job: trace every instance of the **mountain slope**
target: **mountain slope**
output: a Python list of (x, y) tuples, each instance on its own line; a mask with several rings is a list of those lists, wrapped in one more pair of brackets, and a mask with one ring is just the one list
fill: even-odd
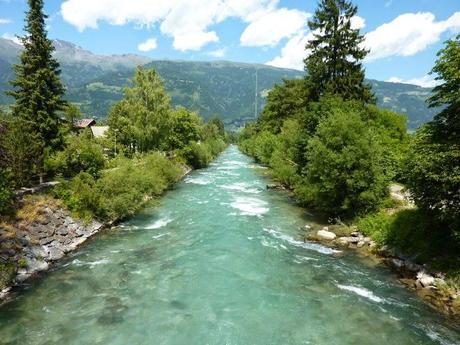
[[(174, 105), (181, 105), (199, 112), (205, 117), (220, 116), (228, 124), (239, 125), (255, 116), (256, 71), (257, 71), (257, 113), (263, 109), (267, 93), (275, 83), (281, 83), (283, 79), (302, 78), (304, 73), (300, 71), (276, 68), (264, 65), (228, 62), (159, 61), (136, 55), (115, 55), (107, 56), (97, 55), (66, 41), (56, 40), (54, 44), (56, 49), (55, 56), (61, 64), (62, 78), (68, 89), (67, 96), (69, 100), (80, 104), (84, 113), (90, 116), (102, 118), (106, 116), (112, 105), (122, 98), (124, 88), (129, 85), (136, 66), (143, 65), (148, 68), (155, 68), (165, 81), (166, 90), (170, 93)], [(425, 102), (432, 90), (418, 86), (369, 80), (378, 99), (378, 105), (407, 115), (410, 129), (414, 129), (433, 118), (437, 110), (428, 108)], [(0, 39), (0, 92), (11, 88), (8, 83), (14, 76), (11, 70), (11, 64), (18, 61), (17, 56), (23, 47), (9, 40)], [(8, 104), (12, 100), (0, 93), (0, 104)]]

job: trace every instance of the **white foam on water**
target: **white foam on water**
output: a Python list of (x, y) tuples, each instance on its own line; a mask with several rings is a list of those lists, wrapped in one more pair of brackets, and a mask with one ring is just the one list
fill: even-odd
[(382, 303), (386, 301), (384, 299), (377, 296), (371, 291), (367, 289), (360, 287), (355, 286), (341, 285), (339, 284), (337, 285), (340, 289), (352, 292), (358, 295), (366, 298), (370, 300), (378, 303)]
[(245, 162), (236, 160), (225, 160), (221, 162), (223, 163), (221, 164), (226, 165), (242, 167), (246, 167), (249, 165)]
[(308, 257), (304, 256), (296, 255), (294, 261), (294, 262), (299, 263), (311, 261), (319, 261), (319, 259), (315, 258)]
[(70, 263), (64, 266), (68, 266), (70, 264), (80, 267), (81, 266), (90, 266), (90, 268), (93, 268), (95, 266), (101, 265), (109, 263), (109, 260), (105, 258), (102, 259), (90, 262), (85, 262), (78, 259), (75, 259)]
[(163, 218), (156, 221), (152, 224), (148, 226), (145, 227), (145, 229), (157, 229), (161, 228), (165, 226), (174, 220), (170, 218)]
[(170, 234), (169, 232), (167, 233), (160, 234), (158, 235), (152, 236), (152, 239), (159, 239)]
[(242, 182), (238, 183), (235, 183), (226, 185), (222, 185), (222, 187), (223, 189), (239, 191), (240, 192), (252, 194), (259, 194), (261, 191), (255, 188), (251, 188), (251, 187), (249, 184)]
[(234, 208), (239, 210), (241, 215), (254, 216), (261, 216), (269, 211), (269, 207), (266, 207), (267, 203), (260, 199), (252, 197), (237, 197), (230, 205)]
[(300, 247), (318, 252), (322, 254), (331, 255), (331, 254), (340, 253), (341, 251), (326, 247), (316, 243), (298, 241), (287, 235), (273, 229), (265, 228), (263, 230), (276, 238), (280, 239), (287, 242), (296, 247)]
[(208, 179), (210, 178), (196, 177), (188, 177), (184, 180), (185, 182), (185, 183), (201, 185), (207, 185), (212, 183), (212, 180)]
[(443, 338), (440, 334), (436, 332), (432, 329), (428, 327), (423, 329), (429, 338), (437, 342), (442, 345), (459, 345), (458, 343), (454, 343), (447, 340)]

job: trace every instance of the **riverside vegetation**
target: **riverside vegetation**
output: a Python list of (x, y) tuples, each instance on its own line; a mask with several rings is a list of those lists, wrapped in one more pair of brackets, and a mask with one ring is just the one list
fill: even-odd
[[(442, 111), (429, 123), (422, 127), (413, 135), (407, 134), (406, 117), (377, 107), (369, 85), (364, 82), (364, 71), (361, 63), (368, 52), (359, 47), (364, 37), (351, 26), (351, 19), (358, 11), (350, 1), (329, 1), (323, 0), (309, 25), (316, 34), (307, 46), (311, 53), (305, 60), (306, 78), (302, 80), (287, 80), (269, 93), (267, 104), (260, 117), (255, 123), (248, 124), (240, 136), (240, 146), (244, 152), (270, 167), (274, 178), (292, 190), (299, 203), (330, 219), (331, 223), (346, 224), (346, 229), (357, 229), (371, 237), (381, 246), (390, 247), (435, 271), (439, 270), (447, 275), (447, 281), (457, 292), (460, 281), (460, 95), (460, 78), (457, 70), (460, 65), (460, 36), (449, 40), (439, 54), (433, 72), (441, 84), (435, 88), (429, 101), (430, 107), (442, 107)], [(406, 208), (389, 198), (389, 185), (397, 181), (405, 185), (417, 207)]]
[[(21, 63), (15, 66), (16, 78), (12, 83), (14, 89), (9, 93), (16, 101), (11, 110), (11, 114), (0, 114), (0, 212), (3, 230), (0, 235), (4, 239), (15, 235), (7, 224), (15, 222), (17, 205), (12, 190), (31, 185), (44, 178), (60, 180), (60, 185), (51, 192), (75, 216), (89, 223), (93, 218), (103, 222), (114, 222), (132, 215), (176, 183), (190, 168), (204, 168), (225, 148), (227, 139), (222, 122), (218, 119), (212, 119), (205, 123), (197, 114), (184, 108), (172, 109), (170, 98), (165, 92), (162, 80), (154, 70), (137, 69), (131, 87), (125, 90), (125, 97), (111, 109), (108, 119), (108, 135), (102, 139), (93, 138), (90, 132), (75, 132), (74, 121), (83, 116), (77, 107), (62, 100), (65, 92), (59, 77), (59, 63), (52, 57), (53, 47), (46, 34), (42, 0), (30, 0), (25, 29), (27, 36), (22, 39), (24, 49), (21, 55)], [(12, 274), (24, 260), (16, 256), (14, 264), (4, 257), (0, 262), (1, 288)], [(35, 203), (26, 199), (22, 210)]]

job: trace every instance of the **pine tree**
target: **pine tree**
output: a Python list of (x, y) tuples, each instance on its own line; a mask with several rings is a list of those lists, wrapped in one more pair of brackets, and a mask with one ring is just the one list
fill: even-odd
[(360, 46), (365, 39), (360, 33), (359, 29), (352, 28), (352, 19), (357, 13), (357, 7), (347, 0), (321, 0), (313, 18), (308, 24), (313, 34), (314, 38), (307, 43), (306, 48), (311, 53), (304, 61), (307, 74), (307, 84), (312, 92), (311, 97), (315, 100), (326, 94), (332, 94), (339, 95), (346, 100), (356, 99), (368, 103), (375, 102), (370, 86), (364, 82), (365, 73), (361, 62), (369, 52)]
[(42, 154), (41, 162), (46, 151), (58, 149), (62, 146), (62, 139), (59, 129), (59, 117), (57, 112), (62, 109), (65, 103), (62, 98), (64, 94), (64, 88), (59, 78), (60, 71), (58, 62), (52, 56), (54, 48), (51, 40), (47, 38), (47, 32), (45, 28), (45, 21), (47, 17), (43, 12), (43, 0), (28, 0), (29, 10), (26, 14), (26, 23), (24, 29), (27, 34), (21, 38), (24, 49), (20, 57), (20, 64), (13, 66), (17, 78), (10, 83), (15, 87), (13, 91), (8, 92), (16, 101), (12, 109), (14, 116), (23, 123), (30, 133), (34, 135), (37, 142), (41, 147)]

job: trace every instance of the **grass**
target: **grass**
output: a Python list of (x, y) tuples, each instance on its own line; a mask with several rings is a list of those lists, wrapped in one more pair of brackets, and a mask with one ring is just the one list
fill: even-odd
[(36, 222), (40, 222), (44, 221), (43, 212), (44, 208), (47, 206), (53, 209), (56, 209), (62, 207), (62, 202), (56, 199), (49, 195), (45, 194), (38, 194), (36, 195), (30, 195), (25, 197), (22, 202), (21, 206), (17, 209), (16, 216), (18, 219), (26, 221), (28, 223)]
[(360, 231), (371, 237), (380, 245), (387, 245), (408, 256), (413, 258), (414, 261), (420, 264), (428, 264), (432, 269), (446, 273), (448, 278), (457, 284), (460, 284), (460, 238), (454, 234), (449, 232), (447, 225), (436, 221), (434, 217), (415, 208), (411, 209), (404, 209), (390, 215), (386, 210), (370, 214), (357, 220), (356, 225)]
[(12, 263), (8, 263), (4, 264), (0, 263), (0, 290), (1, 290), (7, 287), (14, 278), (16, 274), (16, 268), (14, 264)]

